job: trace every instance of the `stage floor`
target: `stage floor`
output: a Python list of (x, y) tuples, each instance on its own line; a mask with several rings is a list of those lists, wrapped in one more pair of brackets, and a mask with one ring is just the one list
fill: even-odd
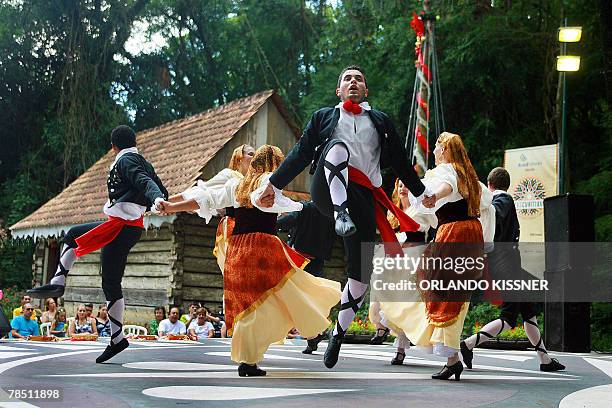
[[(260, 366), (268, 371), (268, 377), (240, 378), (237, 374), (237, 367), (230, 359), (230, 339), (211, 339), (201, 343), (181, 342), (132, 342), (129, 348), (105, 364), (95, 364), (95, 359), (107, 344), (103, 342), (0, 342), (0, 407), (103, 407), (107, 408), (132, 407), (230, 407), (238, 406), (261, 407), (403, 407), (612, 407), (612, 355), (550, 353), (568, 367), (565, 372), (541, 373), (534, 352), (476, 349), (473, 370), (465, 369), (460, 382), (431, 380), (430, 376), (444, 364), (441, 358), (409, 349), (404, 366), (389, 365), (395, 349), (390, 345), (377, 346), (344, 344), (340, 361), (332, 371), (321, 364), (326, 342), (321, 343), (318, 351), (310, 356), (301, 354), (303, 343), (272, 346)], [(26, 399), (21, 401), (10, 397), (20, 390), (27, 396), (42, 396), (42, 390), (56, 390), (61, 394), (61, 400)]]

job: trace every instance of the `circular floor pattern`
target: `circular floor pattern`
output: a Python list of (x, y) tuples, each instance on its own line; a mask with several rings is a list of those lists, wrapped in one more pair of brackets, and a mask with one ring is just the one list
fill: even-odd
[(143, 394), (154, 397), (182, 400), (199, 401), (219, 401), (219, 395), (223, 395), (223, 400), (243, 400), (307, 395), (329, 393), (334, 393), (356, 391), (361, 391), (354, 389), (319, 389), (297, 388), (274, 388), (252, 387), (234, 387), (212, 386), (169, 386), (165, 387), (156, 387), (143, 390)]
[(579, 390), (564, 397), (559, 404), (559, 408), (608, 408), (612, 406), (612, 384), (607, 384)]

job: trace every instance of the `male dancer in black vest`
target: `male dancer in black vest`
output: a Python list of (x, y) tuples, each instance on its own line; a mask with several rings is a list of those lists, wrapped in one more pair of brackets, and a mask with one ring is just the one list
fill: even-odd
[(103, 353), (95, 360), (99, 364), (111, 358), (128, 347), (128, 341), (123, 337), (122, 328), (125, 305), (121, 285), (128, 255), (132, 247), (139, 241), (144, 227), (143, 216), (147, 209), (158, 206), (161, 201), (167, 199), (168, 194), (152, 165), (139, 154), (136, 145), (136, 135), (130, 127), (122, 125), (114, 129), (111, 134), (112, 150), (117, 154), (107, 179), (108, 199), (102, 211), (108, 216), (108, 221), (89, 223), (72, 227), (66, 234), (58, 268), (50, 283), (27, 291), (31, 296), (39, 298), (59, 297), (64, 294), (66, 276), (77, 258), (101, 248), (102, 286), (107, 302), (108, 316), (111, 323), (111, 341)]
[[(320, 212), (335, 219), (335, 232), (343, 237), (348, 256), (348, 280), (343, 290), (341, 308), (324, 357), (324, 364), (331, 369), (337, 362), (344, 334), (363, 302), (372, 271), (373, 248), (361, 244), (375, 242), (377, 226), (384, 242), (398, 241), (386, 218), (385, 206), (397, 214), (402, 231), (417, 231), (418, 225), (396, 207), (392, 209), (389, 204), (393, 205), (381, 188), (382, 183), (381, 168), (390, 167), (416, 197), (425, 198), (425, 188), (409, 161), (404, 147), (391, 121), (385, 113), (374, 110), (364, 101), (368, 93), (366, 79), (362, 69), (357, 66), (349, 66), (342, 71), (339, 77), (336, 92), (341, 101), (337, 106), (324, 108), (315, 112), (306, 127), (301, 138), (272, 176), (268, 185), (260, 198), (260, 202), (277, 194), (312, 162), (310, 172), (313, 176), (311, 186), (311, 197)], [(433, 205), (431, 194), (427, 194), (426, 205)], [(368, 266), (362, 271), (361, 261)], [(366, 247), (368, 252), (361, 255)]]
[[(536, 317), (538, 312), (537, 304), (530, 302), (504, 302), (501, 306), (501, 313), (499, 318), (488, 323), (478, 332), (460, 343), (461, 352), (465, 365), (470, 369), (472, 368), (473, 348), (515, 326), (520, 313), (522, 317), (524, 329), (529, 340), (535, 348), (540, 364), (540, 371), (556, 371), (566, 369), (554, 358), (549, 358), (539, 330)], [(496, 222), (494, 242), (518, 243), (520, 235), (520, 227), (513, 198), (507, 192), (510, 185), (510, 175), (504, 168), (498, 167), (492, 170), (488, 176), (488, 187), (493, 193), (492, 203), (496, 212)], [(489, 268), (495, 276), (507, 279), (523, 274), (518, 246), (513, 245), (512, 248), (503, 247), (494, 249), (488, 256)]]

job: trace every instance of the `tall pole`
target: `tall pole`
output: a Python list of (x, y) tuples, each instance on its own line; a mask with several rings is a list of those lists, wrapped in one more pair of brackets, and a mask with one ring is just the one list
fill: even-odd
[[(561, 77), (562, 97), (561, 127), (561, 133), (559, 143), (558, 159), (559, 171), (558, 190), (558, 194), (562, 195), (566, 193), (566, 185), (565, 181), (566, 175), (566, 152), (567, 148), (566, 131), (566, 72), (560, 72)], [(561, 46), (561, 55), (565, 57), (567, 49), (567, 45), (564, 41)], [(564, 27), (567, 27), (567, 17), (564, 20)]]
[(417, 66), (416, 75), (419, 80), (419, 84), (416, 97), (416, 116), (414, 144), (413, 149), (418, 149), (422, 152), (417, 156), (416, 169), (417, 173), (421, 176), (429, 169), (429, 124), (430, 112), (429, 108), (430, 96), (430, 84), (431, 76), (429, 64), (430, 60), (429, 56), (430, 52), (429, 36), (431, 32), (432, 21), (427, 17), (430, 12), (430, 0), (423, 0), (423, 8), (424, 32), (422, 36), (417, 38), (417, 43), (420, 48), (420, 53), (417, 59)]

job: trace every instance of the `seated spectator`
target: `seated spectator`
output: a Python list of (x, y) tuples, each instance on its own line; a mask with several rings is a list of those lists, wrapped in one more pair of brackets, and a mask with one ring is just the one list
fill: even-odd
[(52, 298), (47, 298), (44, 303), (45, 305), (45, 311), (42, 313), (41, 318), (41, 323), (45, 323), (52, 322), (56, 314), (57, 310), (57, 306), (55, 300)]
[(202, 305), (198, 302), (192, 302), (189, 307), (189, 313), (181, 316), (180, 320), (188, 327), (192, 321), (196, 320), (197, 315), (197, 311), (201, 306)]
[(289, 339), (300, 339), (301, 337), (299, 330), (297, 328), (293, 328), (288, 332), (287, 337)]
[(77, 313), (75, 319), (71, 322), (69, 326), (68, 331), (69, 336), (76, 336), (86, 334), (98, 334), (95, 319), (87, 317), (87, 310), (85, 305), (79, 305), (77, 309)]
[[(21, 306), (13, 310), (13, 319), (17, 317), (18, 316), (22, 315), (24, 305), (26, 304), (30, 304), (32, 298), (28, 295), (23, 295), (21, 301)], [(32, 320), (37, 320), (37, 315), (34, 310), (30, 318)]]
[(148, 326), (148, 333), (157, 335), (159, 326), (159, 324), (162, 320), (166, 319), (166, 312), (165, 307), (161, 306), (157, 306), (154, 310), (154, 314), (155, 318), (149, 321)]
[(51, 334), (57, 337), (65, 337), (67, 329), (66, 318), (66, 312), (64, 308), (59, 308), (56, 313), (51, 325), (51, 331), (50, 329)]
[(211, 312), (209, 308), (203, 307), (206, 309), (207, 313), (207, 320), (212, 323), (213, 326), (215, 331), (215, 336), (213, 337), (223, 337), (222, 332), (222, 331), (224, 324), (224, 316), (222, 312), (222, 309), (220, 312), (216, 313)]
[(169, 335), (170, 334), (175, 335), (179, 335), (186, 334), (186, 327), (184, 323), (179, 320), (180, 311), (178, 307), (171, 307), (168, 318), (163, 320), (159, 323), (158, 334), (160, 337)]
[(93, 310), (93, 304), (91, 303), (87, 303), (84, 305), (86, 310), (86, 314), (87, 318), (92, 318)]
[(197, 318), (192, 321), (188, 329), (188, 334), (191, 340), (197, 341), (202, 339), (214, 337), (215, 331), (213, 326), (211, 322), (207, 320), (208, 312), (206, 308), (200, 308), (196, 310)]
[(40, 333), (38, 325), (36, 321), (31, 319), (31, 316), (35, 308), (30, 303), (26, 303), (22, 305), (22, 312), (23, 313), (12, 319), (11, 324), (11, 338), (19, 339), (21, 338), (26, 339), (32, 335), (39, 335)]
[(96, 325), (97, 330), (100, 337), (111, 337), (110, 326), (110, 321), (108, 317), (108, 313), (106, 304), (99, 305), (99, 310), (95, 319)]

